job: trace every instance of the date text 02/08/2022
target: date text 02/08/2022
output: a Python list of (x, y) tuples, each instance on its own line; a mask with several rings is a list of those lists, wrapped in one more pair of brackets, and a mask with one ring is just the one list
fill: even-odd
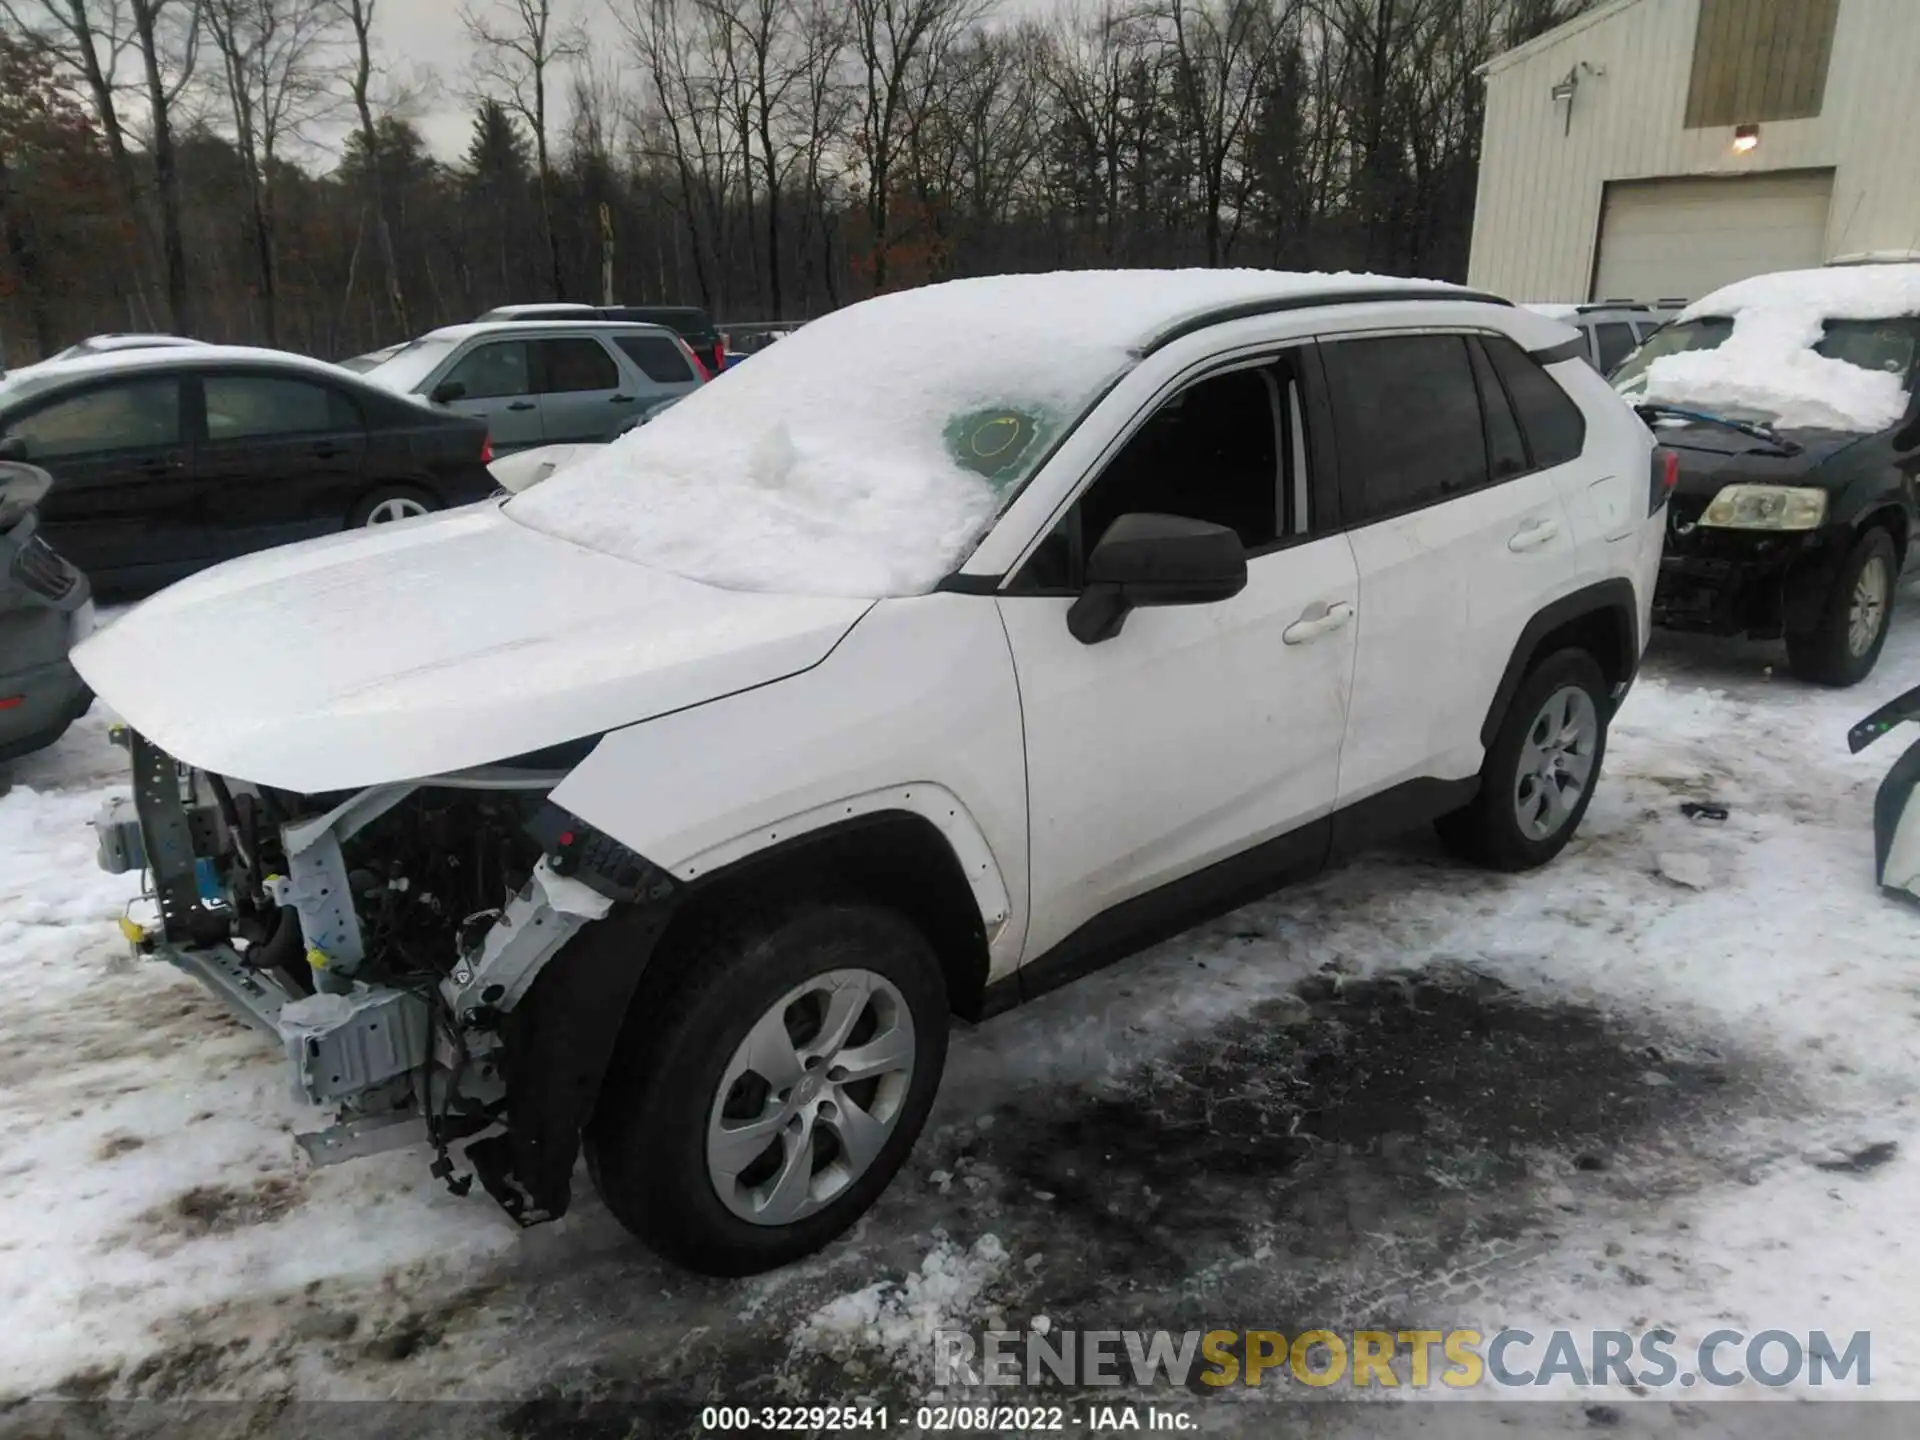
[(1104, 1430), (1186, 1431), (1196, 1427), (1196, 1418), (1183, 1408), (1122, 1402), (1073, 1409), (1060, 1405), (921, 1405), (910, 1411), (881, 1405), (707, 1406), (701, 1413), (702, 1432), (793, 1432), (813, 1434), (904, 1429), (916, 1433), (1036, 1433), (1088, 1426)]

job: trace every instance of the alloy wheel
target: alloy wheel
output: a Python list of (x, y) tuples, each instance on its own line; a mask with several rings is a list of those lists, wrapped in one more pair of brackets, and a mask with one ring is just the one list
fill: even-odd
[(905, 1104), (915, 1062), (914, 1021), (904, 997), (891, 981), (867, 969), (842, 969), (821, 974), (796, 986), (763, 1013), (736, 1049), (722, 1075), (711, 1107), (706, 1142), (708, 1174), (719, 1199), (738, 1217), (759, 1225), (788, 1225), (822, 1209), (869, 1169), (895, 1129)]
[(428, 513), (427, 507), (418, 500), (402, 496), (396, 496), (383, 500), (372, 508), (365, 523), (371, 526), (422, 516)]
[(1592, 779), (1600, 732), (1598, 716), (1592, 696), (1581, 686), (1567, 684), (1550, 694), (1529, 728), (1520, 753), (1514, 790), (1515, 815), (1521, 833), (1533, 841), (1547, 840), (1559, 832), (1569, 821)]
[(1871, 555), (1863, 566), (1856, 580), (1849, 602), (1847, 641), (1849, 652), (1855, 658), (1863, 657), (1870, 651), (1884, 622), (1890, 586), (1887, 566), (1879, 555)]

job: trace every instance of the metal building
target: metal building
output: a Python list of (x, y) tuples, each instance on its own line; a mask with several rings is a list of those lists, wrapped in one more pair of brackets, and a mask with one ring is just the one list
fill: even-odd
[(1920, 252), (1920, 0), (1608, 0), (1486, 66), (1486, 114), (1469, 283), (1524, 301), (1693, 298), (1736, 278), (1874, 252)]

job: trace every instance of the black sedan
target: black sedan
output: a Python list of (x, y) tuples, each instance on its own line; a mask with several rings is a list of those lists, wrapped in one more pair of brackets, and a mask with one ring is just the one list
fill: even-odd
[(40, 508), (44, 535), (104, 592), (145, 592), (226, 559), (293, 541), (481, 500), (498, 490), (487, 468), (491, 447), (483, 424), (374, 387), (337, 367), (273, 351), (204, 346), (190, 349), (144, 350), (43, 367), (0, 383), (0, 460), (28, 461), (50, 473), (54, 486)]
[(92, 629), (93, 608), (86, 578), (63, 561), (37, 532), (36, 507), (51, 486), (45, 473), (29, 466), (0, 462), (0, 763), (49, 745), (89, 706), (92, 696), (68, 660), (69, 649)]

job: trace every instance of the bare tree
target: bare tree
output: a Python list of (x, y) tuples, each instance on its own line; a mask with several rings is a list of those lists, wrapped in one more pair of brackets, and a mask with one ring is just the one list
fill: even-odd
[(565, 299), (565, 284), (553, 214), (553, 173), (549, 151), (548, 94), (550, 76), (555, 67), (577, 59), (585, 52), (585, 40), (576, 25), (556, 18), (553, 0), (493, 0), (488, 9), (462, 8), (462, 21), (475, 47), (472, 70), (483, 91), (503, 100), (529, 128), (534, 140), (540, 212), (548, 255), (552, 298)]
[(236, 144), (246, 175), (249, 211), (267, 343), (278, 343), (274, 183), (283, 143), (328, 109), (332, 89), (325, 51), (341, 15), (331, 0), (203, 0), (208, 30), (221, 62), (221, 86), (228, 103)]
[(26, 39), (31, 49), (83, 84), (106, 142), (125, 215), (137, 292), (149, 326), (155, 323), (140, 275), (146, 234), (142, 184), (130, 146), (119, 98), (124, 83), (119, 66), (134, 42), (132, 21), (125, 0), (0, 0), (0, 13)]
[(944, 58), (952, 44), (988, 10), (989, 0), (847, 0), (851, 47), (859, 65), (858, 140), (864, 170), (873, 288), (883, 292), (887, 284), (890, 200), (912, 86), (936, 84)]
[(129, 0), (134, 34), (142, 64), (150, 118), (149, 142), (158, 197), (163, 270), (171, 320), (175, 332), (190, 333), (196, 328), (182, 229), (181, 188), (173, 130), (173, 105), (194, 74), (202, 19), (199, 0)]
[(1222, 212), (1227, 196), (1227, 166), (1252, 115), (1259, 88), (1276, 45), (1296, 8), (1294, 0), (1265, 0), (1168, 0), (1166, 14), (1171, 32), (1171, 50), (1178, 91), (1199, 165), (1207, 265), (1220, 265), (1231, 237), (1223, 245)]
[(388, 303), (399, 334), (408, 335), (412, 333), (400, 270), (394, 247), (393, 229), (383, 177), (379, 141), (371, 100), (374, 70), (371, 38), (377, 0), (334, 0), (353, 34), (353, 48), (348, 70), (348, 83), (367, 163), (365, 168), (367, 196), (384, 265)]

